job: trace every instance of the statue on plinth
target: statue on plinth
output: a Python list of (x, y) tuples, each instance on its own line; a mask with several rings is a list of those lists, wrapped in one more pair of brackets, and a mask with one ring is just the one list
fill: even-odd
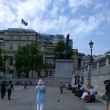
[(65, 49), (63, 53), (64, 55), (64, 59), (70, 59), (69, 50), (69, 36), (71, 35), (67, 34), (66, 40)]
[(71, 49), (69, 46), (69, 36), (71, 35), (67, 34), (65, 45), (65, 48), (63, 52), (58, 52), (57, 55), (58, 55), (60, 59), (71, 59), (70, 49)]

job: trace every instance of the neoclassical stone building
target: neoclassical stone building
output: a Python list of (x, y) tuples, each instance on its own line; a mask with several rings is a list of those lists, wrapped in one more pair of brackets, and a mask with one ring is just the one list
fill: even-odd
[(55, 56), (54, 49), (58, 41), (65, 40), (64, 36), (62, 35), (51, 35), (43, 34), (39, 34), (37, 35), (38, 39), (39, 49), (40, 51), (43, 55), (43, 60), (46, 67), (46, 68), (42, 70), (42, 72), (37, 75), (42, 76), (50, 77), (54, 75), (55, 73)]
[(17, 51), (19, 47), (26, 46), (28, 44), (30, 44), (34, 42), (37, 42), (37, 33), (35, 31), (31, 30), (24, 29), (18, 28), (10, 28), (6, 30), (3, 30), (0, 34), (3, 39), (1, 47), (2, 49), (2, 53), (3, 51), (2, 55), (5, 56), (6, 56), (5, 71), (6, 72), (1, 75), (4, 77), (6, 77), (11, 78), (16, 77), (18, 76), (15, 69), (14, 65), (15, 63), (14, 56)]
[[(35, 78), (39, 76), (44, 76), (49, 77), (47, 76), (52, 76), (54, 75), (55, 67), (55, 62), (54, 49), (58, 41), (62, 40), (65, 41), (65, 37), (62, 35), (52, 35), (42, 34), (38, 33), (33, 30), (28, 29), (16, 28), (10, 28), (6, 30), (1, 30), (0, 33), (0, 38), (4, 39), (0, 41), (0, 47), (1, 47), (3, 51), (2, 55), (5, 56), (7, 56), (6, 63), (5, 73), (1, 73), (0, 75), (1, 77), (14, 78), (18, 78), (18, 76), (21, 77), (25, 77), (25, 75), (26, 74), (22, 73), (19, 75), (18, 75), (14, 66), (15, 63), (14, 56), (17, 51), (19, 47), (25, 46), (34, 42), (37, 42), (38, 44), (39, 49), (43, 56), (43, 60), (45, 65), (47, 67), (40, 72), (38, 73), (34, 73), (32, 76), (31, 71), (29, 75), (30, 78), (33, 77)], [(69, 44), (72, 48), (72, 41), (71, 39)]]

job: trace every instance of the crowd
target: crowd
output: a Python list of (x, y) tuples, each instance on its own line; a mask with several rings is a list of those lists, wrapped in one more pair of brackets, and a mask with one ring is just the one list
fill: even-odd
[[(71, 91), (74, 92), (76, 96), (80, 97), (80, 100), (83, 100), (85, 102), (94, 102), (96, 99), (97, 92), (95, 88), (93, 87), (95, 86), (89, 85), (88, 84), (86, 88), (85, 88), (83, 83), (81, 81), (78, 86), (78, 88), (75, 84), (74, 87), (70, 84), (72, 83), (66, 82), (65, 81), (65, 85), (61, 80), (59, 86), (60, 90), (59, 88), (61, 94), (63, 94), (64, 88), (69, 90), (73, 90)], [(36, 96), (37, 106), (37, 110), (43, 110), (43, 107), (45, 100), (46, 86), (45, 88), (43, 80), (40, 79), (37, 84), (36, 89)], [(8, 100), (11, 100), (11, 95), (13, 90), (14, 92), (14, 87), (12, 81), (3, 81), (1, 84), (0, 88), (1, 94), (1, 99), (4, 99), (5, 96), (7, 96)], [(110, 80), (105, 80), (104, 83), (106, 92), (105, 94), (107, 102), (107, 110), (110, 110)], [(24, 85), (24, 89), (27, 89), (27, 83), (25, 80)], [(58, 100), (59, 102), (59, 99)]]
[[(86, 102), (95, 102), (96, 98), (96, 96), (98, 93), (94, 87), (95, 86), (89, 85), (85, 88), (84, 87), (83, 83), (80, 83), (78, 87), (76, 86), (72, 87), (73, 93), (75, 93), (76, 96), (80, 97), (80, 100), (82, 100)], [(104, 81), (105, 89), (105, 94), (102, 96), (104, 96), (103, 99), (107, 101), (107, 105), (106, 106), (107, 110), (110, 110), (110, 80), (106, 80)]]
[(80, 95), (82, 95), (80, 99), (85, 101), (86, 102), (94, 102), (96, 99), (96, 95), (97, 93), (94, 87), (90, 85), (88, 85), (86, 89), (81, 90), (82, 92), (82, 94)]
[(84, 87), (83, 83), (80, 83), (77, 88), (77, 86), (72, 87), (71, 83), (68, 82), (68, 81), (64, 83), (60, 81), (60, 87), (59, 85), (60, 89), (60, 93), (63, 94), (63, 92), (64, 88), (68, 90), (70, 90), (74, 93), (75, 93), (76, 96), (80, 97), (80, 100), (82, 100), (86, 102), (95, 102), (96, 98), (97, 91), (96, 90), (94, 87), (95, 86), (89, 85), (85, 88)]
[(6, 95), (7, 93), (8, 99), (9, 100), (11, 100), (12, 89), (14, 92), (14, 87), (12, 81), (6, 82), (8, 81), (3, 81), (1, 84), (0, 90), (1, 92), (1, 99), (5, 99), (4, 98)]
[(75, 93), (76, 96), (80, 97), (80, 100), (83, 100), (85, 102), (94, 102), (96, 100), (96, 96), (97, 92), (95, 88), (93, 88), (95, 87), (91, 85), (87, 85), (86, 89), (83, 84), (84, 83), (80, 83), (77, 90), (77, 88), (76, 88), (74, 93)]

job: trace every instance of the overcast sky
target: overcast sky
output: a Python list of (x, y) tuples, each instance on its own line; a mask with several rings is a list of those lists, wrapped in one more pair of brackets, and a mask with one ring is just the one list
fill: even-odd
[[(110, 50), (110, 0), (0, 0), (0, 30), (6, 29), (9, 28), (25, 28), (32, 29), (38, 32), (46, 34), (62, 34), (66, 36), (69, 32), (70, 38), (73, 39), (73, 48), (76, 48), (81, 52), (88, 54), (90, 53), (90, 49), (88, 44), (91, 39), (94, 43), (93, 54), (102, 54), (106, 51)], [(26, 27), (21, 24), (21, 18), (22, 18), (28, 22), (28, 26)]]

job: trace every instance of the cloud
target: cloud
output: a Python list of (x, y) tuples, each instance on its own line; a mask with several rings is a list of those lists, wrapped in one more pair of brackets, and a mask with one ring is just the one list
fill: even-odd
[(81, 7), (86, 7), (86, 8), (92, 4), (92, 0), (69, 0), (69, 5), (71, 9), (72, 7), (72, 13), (74, 13)]
[[(108, 47), (104, 46), (104, 40), (100, 41), (100, 44), (98, 44), (99, 40), (103, 38), (103, 39), (107, 39), (108, 42), (109, 42), (109, 36), (110, 18), (110, 10), (109, 5), (110, 7), (110, 3), (109, 1), (101, 0), (55, 0), (0, 0), (0, 29), (15, 28), (23, 28), (32, 29), (36, 31), (37, 32), (51, 34), (62, 34), (66, 36), (69, 32), (71, 38), (75, 40), (74, 47), (77, 45), (76, 47), (81, 50), (88, 53), (87, 51), (90, 50), (87, 48), (88, 42), (92, 37), (92, 40), (96, 39), (95, 44), (99, 45), (102, 49), (101, 51)], [(21, 18), (22, 18), (28, 22), (28, 26), (26, 28), (25, 26), (21, 24)], [(83, 43), (85, 43), (82, 47), (82, 44), (81, 46), (82, 40), (84, 40)], [(97, 46), (97, 50), (95, 47), (96, 52), (99, 52), (98, 48)], [(100, 46), (102, 42), (103, 46)], [(109, 43), (108, 44), (109, 49)], [(96, 38), (97, 35), (97, 40)], [(86, 50), (83, 49), (85, 48)]]
[[(0, 18), (0, 24), (2, 24), (2, 26), (0, 26), (1, 29), (12, 27), (21, 27), (26, 28), (20, 23), (21, 18), (25, 19), (28, 23), (29, 24), (27, 28), (31, 28), (37, 31), (37, 32), (53, 34), (61, 33), (64, 34), (70, 33), (74, 38), (76, 37), (80, 37), (85, 36), (92, 33), (95, 30), (99, 28), (102, 23), (110, 22), (110, 10), (107, 9), (109, 8), (104, 8), (105, 7), (107, 7), (107, 5), (103, 5), (103, 8), (101, 3), (99, 3), (95, 4), (93, 8), (94, 12), (85, 17), (87, 15), (84, 13), (82, 14), (78, 17), (77, 18), (70, 14), (73, 9), (75, 12), (79, 9), (83, 7), (91, 7), (89, 6), (93, 5), (92, 0), (69, 0), (69, 2), (68, 2), (65, 0), (16, 0), (16, 2), (15, 2), (12, 0), (0, 0), (0, 11), (1, 9)], [(100, 8), (102, 9), (100, 12), (97, 10), (100, 10)]]
[(97, 11), (98, 9), (98, 11), (103, 8), (103, 4), (101, 3), (97, 3), (99, 4), (96, 4), (93, 10), (93, 11)]

